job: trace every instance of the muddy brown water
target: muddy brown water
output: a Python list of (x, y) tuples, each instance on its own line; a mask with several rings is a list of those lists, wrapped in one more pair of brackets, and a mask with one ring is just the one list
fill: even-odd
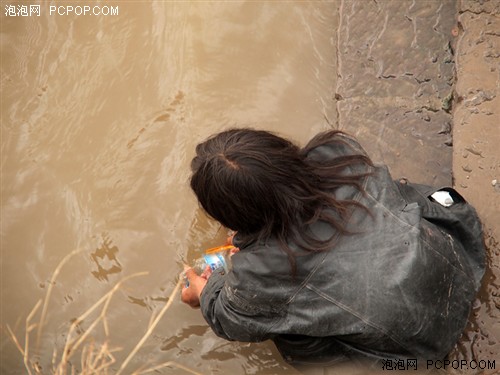
[[(196, 144), (214, 132), (232, 126), (250, 126), (276, 131), (301, 143), (335, 123), (336, 31), (338, 24), (338, 2), (140, 2), (88, 3), (102, 7), (100, 15), (68, 15), (63, 7), (51, 13), (49, 4), (42, 3), (39, 15), (13, 17), (5, 14), (8, 2), (2, 1), (1, 50), (2, 93), (1, 176), (1, 253), (1, 374), (25, 373), (23, 359), (10, 338), (7, 325), (24, 345), (25, 320), (37, 302), (51, 292), (38, 350), (36, 328), (29, 335), (30, 357), (48, 374), (55, 349), (60, 357), (71, 321), (81, 315), (125, 277), (144, 271), (149, 273), (126, 280), (113, 297), (106, 313), (109, 337), (100, 323), (90, 334), (98, 343), (108, 341), (119, 364), (134, 348), (175, 287), (184, 260), (193, 261), (204, 248), (217, 245), (225, 238), (226, 230), (204, 217), (188, 187), (189, 165)], [(200, 373), (293, 373), (270, 344), (229, 343), (214, 336), (199, 313), (182, 304), (177, 296), (158, 326), (124, 371), (174, 361)], [(77, 250), (61, 269), (54, 283), (50, 279), (63, 257)], [(77, 326), (81, 336), (96, 317), (94, 313)], [(475, 345), (484, 335), (473, 325), (468, 332)], [(465, 340), (459, 353), (469, 356), (473, 347)], [(105, 6), (118, 8), (118, 15), (103, 15)], [(39, 307), (31, 322), (39, 322), (43, 307)], [(496, 314), (486, 312), (485, 316), (495, 324)]]

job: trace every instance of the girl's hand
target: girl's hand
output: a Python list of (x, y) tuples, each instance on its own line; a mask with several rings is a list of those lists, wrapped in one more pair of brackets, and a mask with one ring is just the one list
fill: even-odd
[(233, 239), (236, 234), (236, 232), (231, 232), (233, 233), (228, 233), (228, 237), (226, 239), (226, 245), (232, 245), (233, 243)]
[(185, 274), (189, 282), (189, 287), (184, 287), (181, 293), (181, 301), (187, 304), (193, 308), (200, 308), (200, 297), (203, 290), (207, 282), (208, 276), (209, 278), (212, 272), (209, 266), (207, 267), (199, 277), (192, 268), (188, 268), (185, 270)]
[(240, 249), (235, 247), (233, 247), (233, 248), (229, 250), (229, 256), (231, 257), (235, 254), (240, 251)]

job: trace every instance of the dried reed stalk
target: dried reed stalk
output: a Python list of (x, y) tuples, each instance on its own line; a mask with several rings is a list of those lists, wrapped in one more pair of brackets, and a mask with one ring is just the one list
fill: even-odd
[(32, 375), (31, 368), (29, 361), (29, 334), (35, 327), (36, 329), (36, 324), (30, 324), (31, 320), (40, 306), (42, 300), (39, 300), (29, 314), (26, 319), (25, 328), (25, 344), (23, 349), (15, 335), (9, 325), (7, 325), (7, 329), (9, 332), (10, 336), (17, 348), (23, 356), (23, 361), (26, 369), (29, 375)]
[(101, 374), (102, 372), (107, 373), (107, 369), (116, 361), (112, 354), (112, 350), (109, 349), (107, 343), (105, 343), (101, 346), (99, 350), (95, 349), (95, 345), (92, 341), (88, 346), (83, 347), (82, 351), (81, 360), (81, 368), (82, 374)]
[(39, 300), (26, 319), (25, 338), (24, 361), (25, 366), (27, 369), (29, 374), (31, 375), (31, 370), (30, 372), (28, 364), (29, 360), (29, 335), (32, 330), (36, 327), (36, 324), (30, 324), (31, 321), (33, 317), (36, 313), (41, 303), (41, 300)]
[(181, 274), (177, 283), (174, 289), (168, 299), (168, 301), (154, 320), (149, 326), (146, 332), (142, 338), (131, 352), (127, 357), (120, 367), (120, 368), (116, 375), (120, 375), (123, 370), (127, 365), (140, 348), (151, 334), (167, 310), (171, 305), (177, 293), (184, 281), (184, 279)]
[(65, 256), (55, 269), (50, 280), (44, 300), (44, 304), (42, 310), (41, 316), (38, 325), (36, 344), (36, 349), (38, 352), (41, 337), (43, 329), (43, 325), (45, 321), (48, 307), (48, 303), (52, 292), (53, 286), (62, 268), (70, 258), (84, 250), (81, 248), (77, 248)]
[(189, 368), (178, 363), (173, 361), (168, 361), (166, 362), (161, 364), (139, 372), (135, 372), (131, 375), (140, 375), (148, 373), (159, 370), (160, 369), (166, 367), (175, 367), (183, 370), (189, 373), (196, 375), (204, 375), (200, 373), (190, 369)]
[[(73, 321), (68, 332), (66, 341), (62, 356), (56, 373), (59, 374), (64, 374), (67, 363), (72, 355), (85, 340), (100, 321), (104, 320), (108, 309), (111, 298), (114, 294), (124, 282), (131, 278), (148, 274), (148, 272), (140, 272), (128, 276), (117, 282), (111, 290), (102, 297), (98, 301), (79, 317)], [(80, 323), (98, 307), (103, 304), (104, 302), (104, 306), (99, 315), (86, 330), (84, 334), (79, 337), (78, 339), (72, 340), (72, 337), (77, 326)]]
[[(124, 282), (134, 277), (148, 274), (148, 272), (141, 272), (127, 276), (115, 284), (113, 288), (76, 319), (72, 323), (69, 329), (61, 358), (56, 365), (58, 355), (55, 347), (52, 358), (52, 375), (64, 375), (68, 374), (67, 366), (71, 357), (85, 341), (89, 335), (99, 322), (102, 322), (106, 337), (110, 335), (106, 315), (112, 297)], [(39, 323), (30, 323), (43, 301), (40, 299), (26, 318), (25, 329), (25, 338), (24, 349), (8, 324), (7, 329), (15, 345), (23, 357), (25, 367), (29, 375), (33, 375), (31, 369), (37, 374), (42, 374), (41, 367), (30, 361), (29, 354), (30, 342), (29, 337), (32, 330), (37, 329), (36, 350), (38, 351), (41, 337), (46, 318), (50, 297), (57, 278), (62, 268), (70, 258), (82, 251), (82, 249), (76, 249), (63, 258), (53, 273), (44, 299)], [(97, 374), (104, 375), (112, 364), (117, 361), (111, 352), (121, 349), (117, 348), (111, 350), (106, 342), (96, 350), (93, 340), (83, 347), (80, 360), (81, 369), (80, 374), (85, 375)], [(184, 280), (181, 275), (166, 304), (156, 316), (152, 315), (146, 332), (121, 365), (116, 375), (120, 375), (125, 368), (153, 331), (165, 313), (171, 305)], [(183, 365), (173, 361), (169, 361), (162, 364), (143, 370), (136, 370), (133, 374), (137, 375), (152, 372), (165, 367), (175, 367), (195, 375), (201, 374)], [(102, 304), (102, 309), (98, 316), (79, 338), (73, 339), (74, 333), (78, 325), (82, 322)], [(71, 374), (75, 374), (75, 367), (71, 366)]]

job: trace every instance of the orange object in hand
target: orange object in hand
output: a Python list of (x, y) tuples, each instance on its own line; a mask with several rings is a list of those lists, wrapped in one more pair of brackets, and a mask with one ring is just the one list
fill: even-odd
[(232, 245), (222, 245), (224, 246), (213, 247), (215, 248), (210, 248), (206, 250), (205, 249), (205, 254), (210, 254), (220, 252), (234, 248), (234, 246)]

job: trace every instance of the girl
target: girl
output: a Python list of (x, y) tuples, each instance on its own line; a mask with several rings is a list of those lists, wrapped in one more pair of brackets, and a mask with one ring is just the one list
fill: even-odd
[[(199, 276), (191, 269), (186, 271), (190, 286), (182, 291), (182, 300), (193, 307), (200, 306), (203, 316), (216, 334), (224, 339), (251, 342), (273, 340), (284, 359), (293, 365), (314, 363), (324, 366), (354, 358), (391, 359), (441, 359), (451, 350), (465, 327), (472, 303), (484, 272), (485, 255), (481, 226), (474, 209), (452, 188), (436, 190), (427, 186), (393, 181), (386, 166), (375, 166), (355, 139), (339, 131), (330, 131), (317, 135), (303, 149), (271, 132), (249, 129), (232, 129), (215, 135), (197, 146), (192, 165), (191, 186), (204, 210), (224, 226), (237, 232), (233, 240), (233, 245), (241, 250), (232, 256), (232, 269), (226, 273), (222, 268)], [(435, 201), (441, 193), (447, 197), (441, 204)]]

